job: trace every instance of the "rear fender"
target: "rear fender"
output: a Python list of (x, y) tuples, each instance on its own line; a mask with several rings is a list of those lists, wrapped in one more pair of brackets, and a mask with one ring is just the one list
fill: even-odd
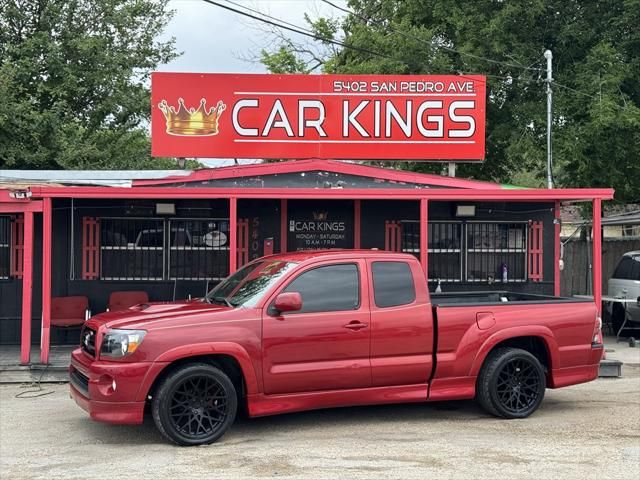
[(256, 373), (248, 352), (241, 346), (235, 343), (229, 342), (211, 342), (179, 346), (168, 351), (159, 356), (155, 361), (144, 379), (139, 391), (138, 396), (139, 401), (144, 400), (151, 387), (158, 376), (167, 366), (176, 361), (191, 357), (210, 355), (227, 355), (234, 358), (240, 366), (244, 378), (247, 394), (255, 394), (260, 393)]
[(487, 356), (496, 345), (506, 340), (519, 337), (538, 337), (543, 340), (549, 354), (549, 371), (553, 365), (558, 365), (558, 355), (559, 349), (555, 338), (552, 332), (548, 327), (536, 325), (526, 327), (516, 327), (500, 330), (495, 333), (486, 339), (478, 351), (473, 362), (469, 375), (475, 377), (478, 375)]

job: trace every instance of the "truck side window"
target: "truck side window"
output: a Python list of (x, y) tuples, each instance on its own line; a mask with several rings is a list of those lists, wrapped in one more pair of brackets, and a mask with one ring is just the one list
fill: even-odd
[(302, 310), (294, 313), (301, 313), (322, 312), (355, 310), (359, 308), (360, 300), (359, 272), (356, 264), (340, 264), (320, 267), (304, 272), (291, 282), (283, 291), (288, 292), (299, 292), (302, 297), (303, 305)]
[(386, 261), (372, 262), (373, 286), (375, 303), (378, 308), (390, 307), (404, 305), (412, 303), (416, 299), (415, 287), (412, 274), (410, 267), (406, 262)]

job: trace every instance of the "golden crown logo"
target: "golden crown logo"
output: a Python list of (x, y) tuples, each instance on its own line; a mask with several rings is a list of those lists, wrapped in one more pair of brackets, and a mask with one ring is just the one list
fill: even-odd
[(217, 135), (219, 131), (218, 128), (219, 117), (226, 108), (226, 106), (222, 101), (218, 101), (217, 105), (208, 110), (206, 107), (206, 100), (202, 97), (198, 109), (186, 107), (183, 98), (178, 98), (178, 109), (170, 105), (164, 99), (157, 105), (163, 113), (166, 119), (166, 132), (173, 135), (196, 136), (206, 136)]
[(314, 221), (326, 221), (328, 217), (328, 212), (326, 211), (314, 211), (313, 214)]

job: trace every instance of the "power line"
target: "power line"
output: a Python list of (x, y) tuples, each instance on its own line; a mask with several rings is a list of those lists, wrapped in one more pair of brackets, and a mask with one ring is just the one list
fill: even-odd
[[(205, 2), (261, 22), (315, 39), (323, 41), (349, 49), (394, 61), (404, 63), (404, 60), (385, 54), (375, 51), (352, 46), (339, 41), (322, 37), (305, 28), (269, 15), (254, 9), (233, 2), (229, 0), (226, 2), (245, 9), (267, 18), (262, 18), (252, 14), (235, 9), (231, 7), (212, 0), (202, 0)], [(483, 74), (487, 77), (502, 80), (521, 80), (529, 83), (538, 81), (535, 79), (528, 79), (520, 77), (492, 75), (490, 74)], [(471, 79), (470, 74), (456, 73), (461, 78)], [(472, 80), (483, 81), (474, 78)], [(271, 19), (275, 21), (267, 20)]]
[[(336, 40), (320, 36), (310, 30), (246, 6), (227, 0), (231, 4), (259, 15), (260, 17), (233, 8), (212, 0), (202, 0), (205, 2), (264, 23), (305, 36), (356, 51), (398, 62), (405, 62), (400, 59), (375, 51), (346, 44)], [(495, 60), (459, 51), (447, 46), (440, 46), (440, 48), (459, 54), (494, 63), (532, 71), (542, 71), (542, 69)], [(500, 80), (523, 81), (527, 83), (537, 83), (541, 80), (520, 77), (483, 74), (487, 77)], [(339, 10), (353, 15), (366, 22), (372, 21), (348, 9), (335, 4), (329, 0), (321, 0), (325, 3)], [(599, 97), (580, 91), (568, 86), (553, 81), (552, 85), (560, 87), (586, 97), (598, 100)], [(390, 29), (391, 33), (398, 34), (431, 46), (432, 43), (420, 38), (403, 32)], [(463, 74), (456, 74), (462, 78), (471, 78)], [(612, 104), (623, 110), (624, 106)]]
[(250, 7), (230, 0), (226, 0), (226, 2), (235, 6), (246, 10), (270, 19), (275, 21), (309, 33), (310, 34), (315, 36), (317, 34), (309, 29), (289, 22), (279, 18), (275, 17), (263, 12)]
[(436, 45), (433, 41), (428, 41), (410, 34), (390, 28), (380, 22), (365, 17), (349, 9), (337, 5), (329, 0), (321, 0), (325, 3), (339, 10), (352, 15), (360, 19), (366, 23), (370, 22), (388, 29), (391, 33), (423, 43), (427, 44), (431, 47), (441, 48), (450, 52), (465, 56), (490, 63), (528, 70), (535, 71), (541, 71), (545, 69), (501, 61), (488, 58), (466, 52), (460, 51), (445, 45)]
[[(552, 86), (557, 86), (580, 95), (596, 100), (601, 100), (601, 98), (595, 95), (589, 94), (578, 90), (563, 84), (558, 83), (554, 81), (553, 83), (552, 81)], [(627, 106), (619, 105), (617, 103), (613, 103), (614, 106), (622, 110), (624, 110)]]
[(594, 99), (598, 99), (598, 97), (590, 94), (585, 93), (568, 86), (559, 83), (554, 81), (553, 83), (552, 81), (552, 85), (560, 87), (578, 94), (587, 97)]
[[(492, 59), (457, 50), (443, 45), (435, 45), (431, 42), (407, 33), (389, 28), (384, 25), (392, 34), (400, 35), (413, 40), (433, 46), (444, 49), (448, 51), (480, 60), (496, 64), (508, 66), (525, 70), (536, 71), (544, 71), (543, 68), (532, 67), (539, 61), (535, 62), (529, 66), (521, 65)], [(331, 6), (345, 13), (353, 15), (366, 23), (370, 22), (380, 26), (381, 22), (374, 21), (347, 8), (338, 5), (329, 0), (321, 0), (322, 2)], [(598, 100), (599, 97), (580, 91), (552, 80), (551, 85), (560, 87), (586, 97)], [(529, 79), (518, 77), (518, 79), (529, 83), (536, 83), (540, 80), (534, 79)], [(508, 79), (513, 77), (499, 76), (484, 74), (488, 77), (500, 79)], [(626, 107), (614, 103), (617, 108), (623, 109)]]
[(240, 15), (269, 24), (273, 26), (319, 40), (325, 42), (343, 47), (349, 49), (372, 55), (381, 57), (396, 61), (398, 60), (390, 56), (377, 52), (363, 48), (351, 46), (341, 42), (318, 35), (314, 33), (309, 33), (309, 31), (301, 30), (302, 27), (293, 27), (271, 21), (265, 18), (261, 18), (249, 13), (238, 10), (231, 7), (212, 0), (201, 0), (206, 3), (228, 10)]

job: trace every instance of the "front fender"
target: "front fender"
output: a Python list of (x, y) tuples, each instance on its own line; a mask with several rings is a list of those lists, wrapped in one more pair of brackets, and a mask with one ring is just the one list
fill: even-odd
[(176, 361), (191, 357), (207, 355), (227, 355), (233, 357), (239, 364), (245, 381), (246, 391), (247, 394), (254, 394), (259, 393), (258, 382), (254, 367), (248, 352), (241, 345), (231, 342), (207, 342), (176, 347), (165, 352), (156, 358), (144, 379), (139, 391), (137, 400), (141, 401), (145, 399), (151, 387), (160, 374), (167, 366)]
[(558, 365), (558, 360), (559, 350), (557, 342), (552, 332), (548, 327), (537, 325), (523, 327), (513, 327), (500, 330), (489, 336), (484, 342), (478, 350), (474, 359), (469, 375), (474, 377), (478, 375), (487, 356), (492, 349), (498, 344), (506, 340), (519, 337), (538, 337), (543, 340), (549, 354), (550, 363), (549, 368), (551, 369), (553, 365)]

